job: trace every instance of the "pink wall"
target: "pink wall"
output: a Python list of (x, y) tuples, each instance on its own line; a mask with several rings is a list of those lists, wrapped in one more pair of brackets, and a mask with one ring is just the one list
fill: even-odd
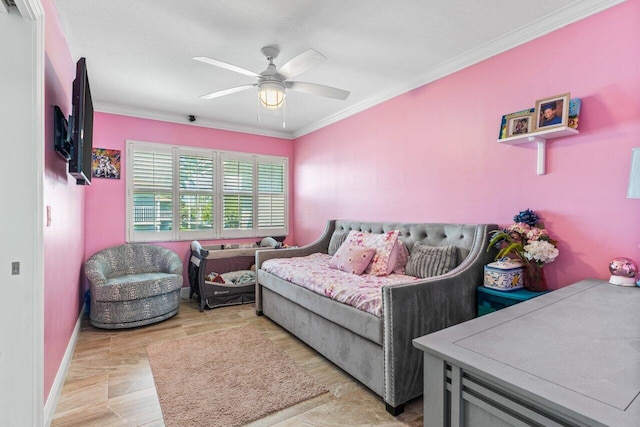
[(45, 0), (41, 2), (45, 13), (45, 143), (44, 205), (51, 207), (51, 224), (44, 229), (45, 258), (44, 263), (45, 278), (44, 303), (44, 400), (48, 398), (51, 388), (76, 324), (83, 302), (82, 297), (81, 272), (84, 255), (84, 242), (85, 238), (84, 221), (85, 188), (76, 185), (74, 180), (67, 174), (67, 163), (53, 151), (53, 105), (58, 105), (66, 116), (70, 115), (72, 83), (75, 76), (75, 65), (72, 59), (60, 26), (53, 1)]
[[(45, 229), (45, 333), (44, 399), (47, 399), (70, 340), (83, 303), (83, 294), (87, 287), (82, 271), (83, 261), (100, 249), (125, 242), (125, 204), (126, 162), (125, 143), (127, 139), (211, 148), (224, 150), (283, 156), (288, 157), (293, 165), (293, 141), (210, 129), (197, 126), (176, 124), (102, 113), (95, 113), (93, 147), (122, 150), (122, 180), (94, 179), (90, 187), (77, 186), (74, 179), (67, 174), (67, 163), (53, 151), (53, 105), (58, 105), (66, 116), (70, 115), (72, 83), (75, 76), (75, 63), (72, 59), (52, 0), (44, 0), (46, 38), (45, 97), (46, 106), (45, 131), (45, 175), (44, 204), (51, 207), (52, 217), (51, 225)], [(175, 251), (186, 260), (190, 241), (158, 243)], [(290, 171), (290, 185), (293, 186), (293, 173)], [(291, 197), (289, 210), (293, 211), (293, 201)], [(217, 241), (202, 241), (203, 245)], [(92, 67), (88, 59), (89, 73)]]
[[(347, 119), (295, 140), (295, 233), (298, 245), (308, 243), (319, 236), (328, 218), (380, 221), (497, 223), (508, 226), (516, 213), (529, 207), (541, 215), (552, 236), (559, 240), (560, 257), (545, 268), (550, 287), (557, 288), (587, 277), (608, 279), (608, 261), (615, 256), (627, 256), (640, 262), (640, 200), (626, 199), (632, 146), (640, 146), (640, 25), (640, 2), (627, 2), (379, 105)], [(536, 175), (536, 144), (508, 146), (496, 143), (501, 115), (533, 107), (536, 99), (567, 92), (583, 101), (578, 135), (548, 142), (546, 175)]]
[[(126, 168), (126, 140), (131, 140), (193, 146), (232, 151), (289, 157), (290, 166), (293, 162), (293, 141), (288, 140), (213, 129), (187, 124), (180, 124), (102, 113), (95, 113), (93, 147), (120, 150), (122, 154), (121, 171), (122, 180), (106, 179), (93, 179), (92, 184), (86, 191), (85, 215), (86, 219), (86, 256), (88, 257), (100, 250), (115, 245), (125, 243), (126, 201), (125, 192), (128, 175)], [(176, 251), (187, 263), (190, 241), (184, 242), (166, 242), (158, 244)], [(290, 198), (290, 212), (293, 212), (292, 198)], [(202, 244), (211, 244), (217, 241), (203, 241)], [(185, 280), (184, 287), (188, 285), (185, 267)], [(290, 171), (290, 185), (294, 173)], [(293, 221), (289, 229), (293, 229)]]
[[(558, 287), (586, 277), (606, 278), (609, 258), (622, 255), (639, 260), (640, 222), (636, 220), (640, 201), (625, 199), (632, 146), (640, 146), (640, 61), (635, 54), (640, 46), (640, 2), (627, 2), (573, 25), (399, 97), (310, 135), (291, 141), (108, 114), (95, 113), (94, 147), (122, 150), (124, 169), (126, 139), (254, 152), (289, 157), (292, 171), (291, 242), (304, 245), (318, 237), (328, 218), (398, 221), (495, 222), (506, 226), (520, 209), (531, 208), (541, 214), (553, 236), (560, 240), (560, 259), (546, 268), (551, 287)], [(52, 151), (52, 105), (58, 105), (69, 115), (71, 86), (75, 70), (52, 0), (43, 0), (46, 20), (46, 139), (44, 204), (52, 207), (52, 224), (45, 229), (45, 399), (47, 398), (79, 314), (84, 286), (81, 274), (82, 262), (97, 250), (125, 242), (125, 169), (121, 180), (96, 179), (90, 187), (77, 186), (66, 172), (66, 164)], [(535, 146), (513, 147), (495, 143), (501, 115), (533, 106), (535, 99), (568, 91), (584, 100), (579, 135), (549, 142), (547, 176), (535, 175)], [(189, 241), (163, 244), (186, 258)]]

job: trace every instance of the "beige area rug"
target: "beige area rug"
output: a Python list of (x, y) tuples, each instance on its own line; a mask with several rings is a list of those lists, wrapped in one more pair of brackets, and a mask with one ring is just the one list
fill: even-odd
[(260, 332), (249, 326), (244, 326), (151, 345), (147, 350), (166, 426), (235, 426), (244, 424), (329, 391), (281, 351)]

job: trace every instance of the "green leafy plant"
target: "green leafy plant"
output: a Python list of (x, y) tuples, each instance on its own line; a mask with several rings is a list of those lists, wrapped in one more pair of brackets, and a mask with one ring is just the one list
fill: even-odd
[(491, 232), (491, 238), (488, 246), (488, 250), (494, 247), (498, 249), (496, 260), (506, 257), (518, 259), (526, 263), (535, 263), (541, 266), (547, 263), (553, 262), (559, 254), (557, 247), (557, 242), (550, 237), (542, 222), (539, 222), (539, 217), (532, 210), (528, 209), (514, 216), (515, 223), (508, 227), (500, 230), (495, 230)]

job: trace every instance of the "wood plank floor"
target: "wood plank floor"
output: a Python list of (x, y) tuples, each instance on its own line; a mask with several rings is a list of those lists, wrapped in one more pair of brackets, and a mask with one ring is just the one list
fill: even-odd
[(253, 304), (218, 308), (200, 313), (195, 302), (182, 300), (179, 314), (168, 320), (157, 324), (130, 330), (109, 331), (94, 328), (84, 319), (74, 353), (53, 420), (52, 426), (165, 426), (146, 352), (146, 345), (243, 325), (250, 325), (261, 331), (296, 362), (327, 387), (331, 391), (248, 424), (253, 427), (272, 426), (288, 427), (296, 426), (422, 426), (422, 398), (417, 399), (406, 405), (404, 413), (395, 418), (386, 412), (384, 402), (361, 384), (264, 316), (256, 317)]

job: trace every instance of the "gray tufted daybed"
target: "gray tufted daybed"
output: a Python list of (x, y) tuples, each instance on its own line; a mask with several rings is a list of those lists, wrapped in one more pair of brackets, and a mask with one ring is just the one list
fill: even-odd
[[(261, 250), (256, 253), (256, 313), (270, 318), (306, 343), (383, 398), (388, 412), (396, 416), (404, 410), (404, 403), (423, 394), (422, 355), (412, 344), (413, 339), (476, 317), (476, 288), (482, 284), (484, 265), (492, 261), (495, 253), (487, 250), (489, 231), (497, 229), (497, 225), (405, 223), (379, 223), (330, 220), (318, 241), (304, 247), (287, 249)], [(378, 316), (305, 288), (265, 270), (273, 259), (315, 256), (320, 253), (333, 255), (345, 235), (352, 230), (377, 233), (399, 230), (398, 240), (404, 242), (410, 253), (416, 242), (432, 247), (454, 246), (457, 253), (457, 266), (443, 275), (426, 278), (411, 278), (408, 282), (382, 285), (381, 292), (381, 310)], [(272, 262), (297, 262), (293, 259)]]
[(156, 245), (136, 243), (138, 244), (124, 244), (104, 249), (91, 256), (83, 266), (90, 285), (90, 324), (97, 328), (110, 329), (132, 328), (163, 321), (177, 314), (179, 309), (179, 294), (183, 281), (183, 268), (182, 261), (176, 253), (168, 249)]

